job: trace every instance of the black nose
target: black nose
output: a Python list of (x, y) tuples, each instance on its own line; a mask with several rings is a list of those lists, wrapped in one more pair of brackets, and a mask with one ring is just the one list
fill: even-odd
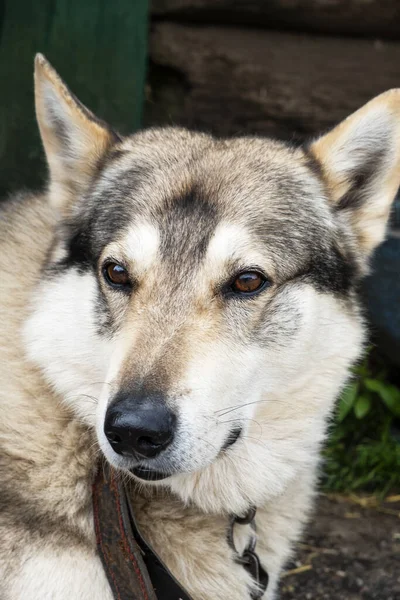
[(173, 440), (176, 424), (176, 415), (166, 406), (165, 399), (161, 396), (152, 396), (140, 397), (132, 396), (118, 396), (107, 410), (104, 427), (105, 434), (114, 451), (121, 455), (138, 458), (153, 458), (160, 454)]

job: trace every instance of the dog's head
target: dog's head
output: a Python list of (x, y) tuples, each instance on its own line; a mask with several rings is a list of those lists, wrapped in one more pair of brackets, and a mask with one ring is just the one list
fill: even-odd
[(362, 327), (355, 291), (373, 249), (383, 240), (388, 214), (400, 180), (400, 91), (391, 91), (375, 99), (328, 134), (308, 146), (299, 148), (261, 138), (219, 139), (177, 128), (153, 129), (123, 138), (89, 112), (70, 92), (43, 57), (36, 58), (36, 100), (37, 114), (50, 172), (48, 198), (59, 215), (59, 225), (25, 333), (28, 351), (60, 394), (80, 418), (95, 427), (100, 448), (111, 463), (143, 480), (156, 480), (208, 510), (241, 510), (281, 491), (288, 481), (315, 461), (329, 411), (362, 344)]

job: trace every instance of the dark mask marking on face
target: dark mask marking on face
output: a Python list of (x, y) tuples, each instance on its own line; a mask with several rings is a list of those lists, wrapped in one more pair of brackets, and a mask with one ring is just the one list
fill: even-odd
[(303, 279), (309, 279), (318, 290), (322, 292), (330, 292), (342, 296), (346, 296), (354, 287), (358, 280), (358, 268), (355, 261), (349, 252), (346, 258), (334, 244), (330, 249), (319, 253), (314, 251)]
[(217, 210), (215, 205), (210, 202), (198, 186), (194, 185), (191, 189), (185, 191), (180, 195), (169, 198), (156, 216), (160, 226), (161, 239), (160, 250), (163, 258), (173, 270), (188, 270), (196, 267), (203, 257), (207, 249), (210, 238), (217, 224)]
[[(150, 176), (146, 169), (138, 169), (134, 167), (124, 172), (122, 177), (118, 178), (100, 193), (96, 193), (96, 186), (102, 177), (97, 177), (93, 184), (93, 190), (89, 190), (86, 196), (79, 201), (80, 209), (74, 217), (66, 220), (62, 223), (60, 230), (60, 237), (65, 241), (67, 256), (51, 267), (52, 272), (63, 271), (75, 267), (81, 272), (96, 269), (99, 256), (103, 248), (119, 236), (131, 223), (136, 213), (140, 211), (140, 206), (136, 206), (134, 200), (135, 192), (143, 179)], [(107, 170), (107, 162), (102, 169)]]

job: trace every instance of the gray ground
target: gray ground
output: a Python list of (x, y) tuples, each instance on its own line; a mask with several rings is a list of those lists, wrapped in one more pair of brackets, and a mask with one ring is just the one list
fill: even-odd
[(370, 499), (350, 499), (322, 496), (319, 501), (316, 514), (299, 548), (295, 559), (282, 579), (280, 600), (400, 600), (400, 495), (390, 497), (388, 501), (380, 505)]

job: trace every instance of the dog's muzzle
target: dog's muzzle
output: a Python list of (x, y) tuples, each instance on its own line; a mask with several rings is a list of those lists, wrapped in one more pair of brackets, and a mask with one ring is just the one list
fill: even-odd
[[(126, 459), (126, 468), (137, 478), (151, 482), (161, 481), (177, 473), (175, 461), (171, 462), (171, 453), (167, 451), (177, 436), (177, 416), (169, 407), (165, 398), (162, 394), (136, 394), (119, 392), (112, 401), (106, 412), (104, 424), (104, 433), (111, 447), (115, 453)], [(217, 457), (233, 446), (242, 434), (242, 427), (234, 427), (228, 433)]]

